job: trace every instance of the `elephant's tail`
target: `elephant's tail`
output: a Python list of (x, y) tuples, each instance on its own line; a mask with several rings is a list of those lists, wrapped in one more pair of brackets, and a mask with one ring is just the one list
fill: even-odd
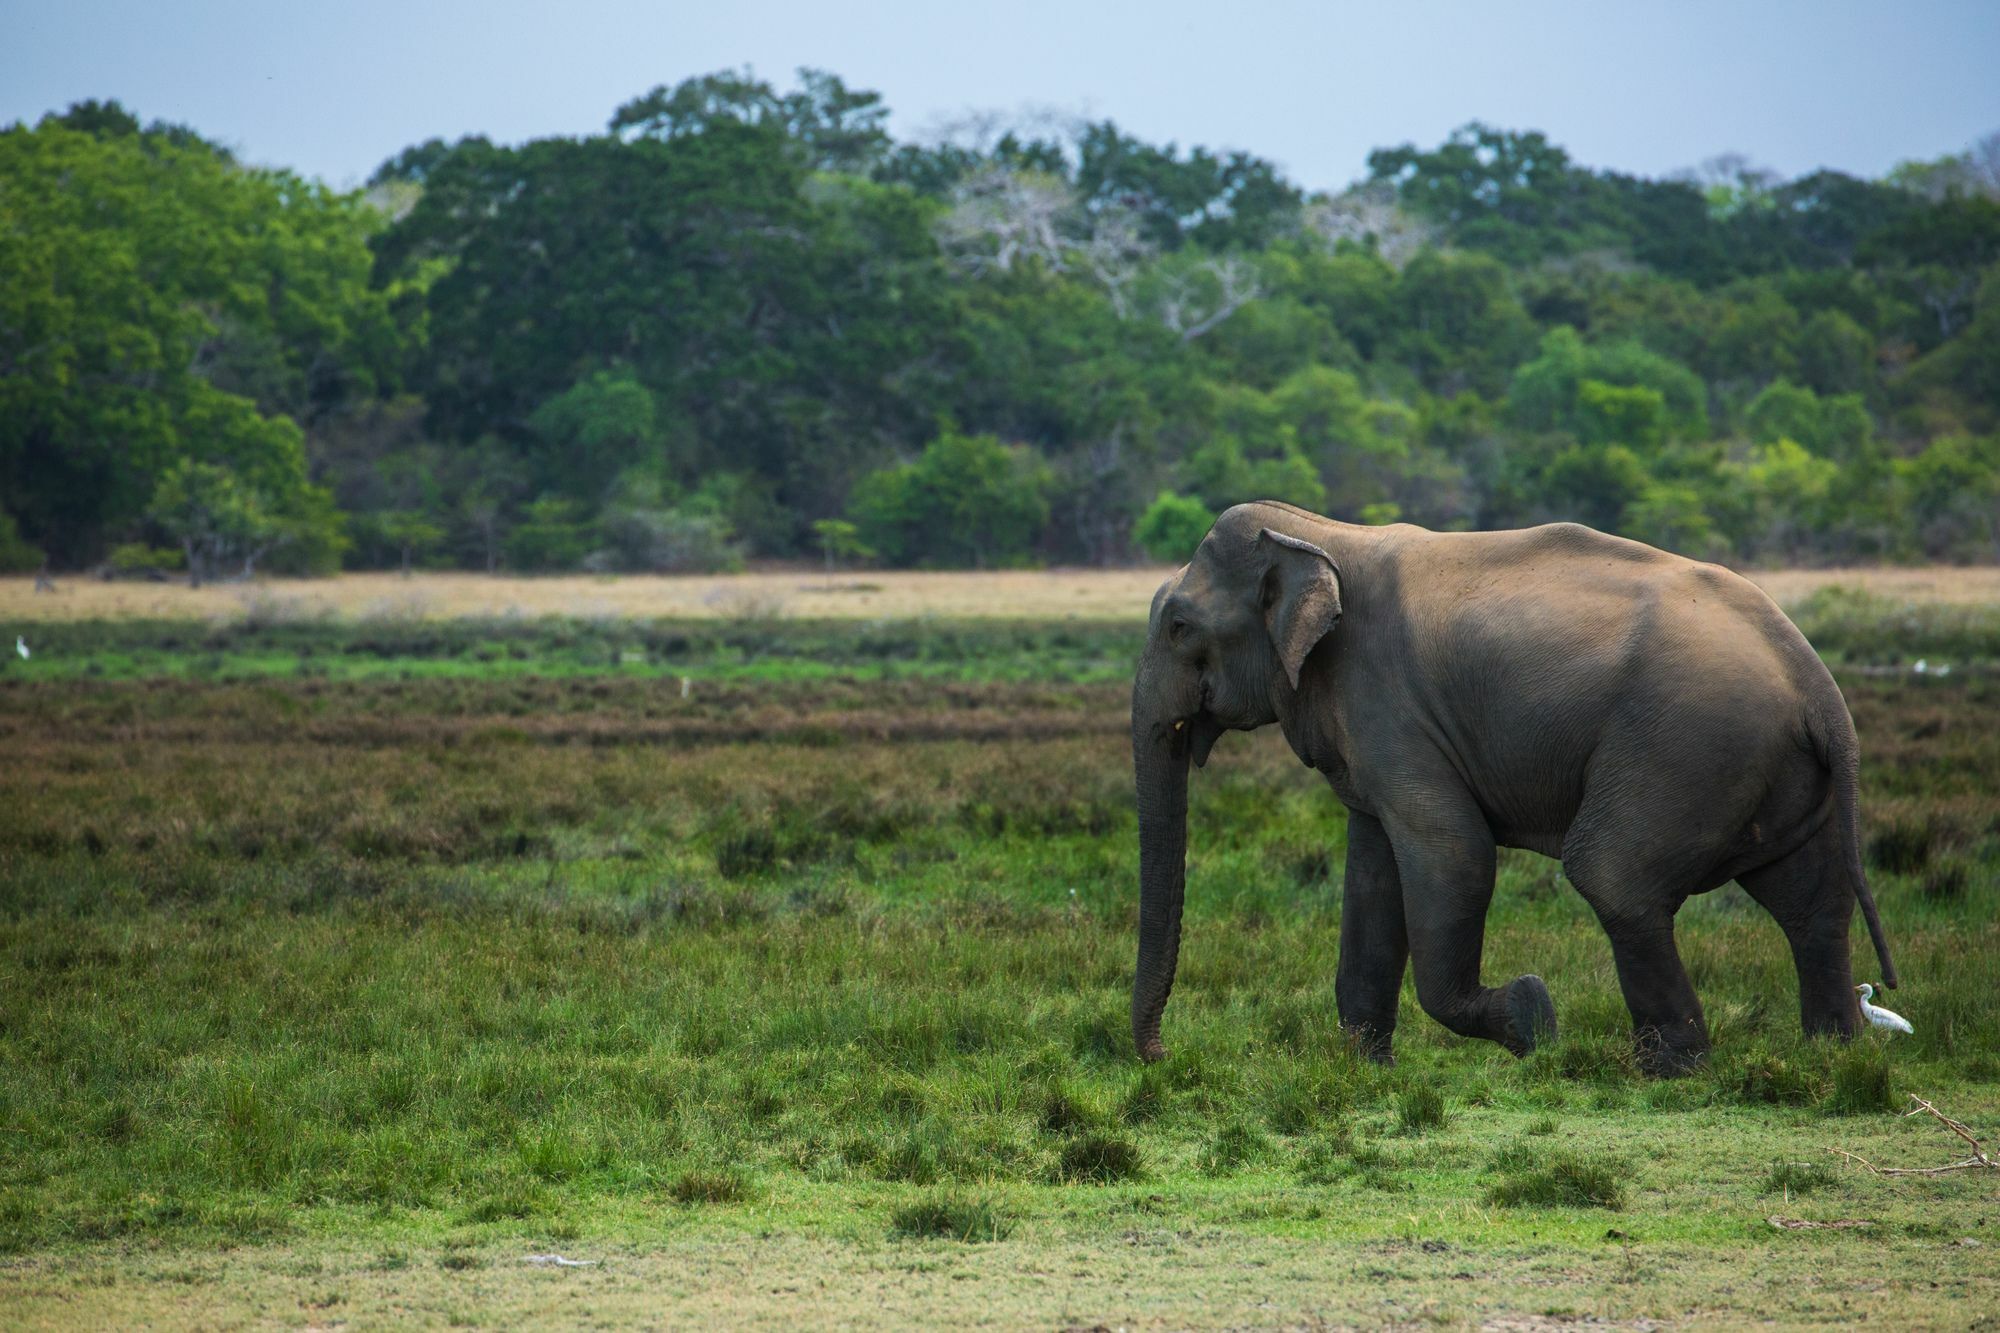
[(1895, 990), (1899, 981), (1865, 871), (1857, 815), (1858, 767), (1858, 746), (1851, 721), (1843, 704), (1832, 718), (1816, 709), (1809, 729), (1833, 780), (1838, 829), (1846, 857), (1849, 876), (1882, 969), (1882, 986)]

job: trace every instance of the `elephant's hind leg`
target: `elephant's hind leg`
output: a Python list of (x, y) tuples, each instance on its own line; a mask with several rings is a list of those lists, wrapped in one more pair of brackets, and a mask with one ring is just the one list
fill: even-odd
[(1777, 861), (1738, 877), (1746, 892), (1776, 919), (1791, 946), (1798, 977), (1802, 1029), (1806, 1035), (1853, 1036), (1860, 1024), (1858, 1001), (1851, 973), (1849, 931), (1856, 900), (1847, 860), (1836, 822), (1829, 820), (1803, 845)]
[(1402, 894), (1393, 848), (1379, 821), (1361, 812), (1350, 812), (1336, 991), (1340, 1021), (1367, 1057), (1388, 1064), (1408, 950)]
[(1494, 885), (1495, 844), (1485, 820), (1469, 799), (1431, 802), (1420, 825), (1400, 824), (1390, 827), (1403, 894), (1407, 934), (1419, 1000), (1427, 1014), (1455, 1033), (1496, 1041), (1519, 1057), (1555, 1036), (1555, 1011), (1546, 986), (1538, 976), (1522, 976), (1503, 987), (1485, 987), (1480, 981), (1485, 923)]
[(1641, 1068), (1654, 1076), (1686, 1073), (1706, 1058), (1710, 1043), (1702, 1008), (1677, 950), (1673, 915), (1692, 887), (1672, 869), (1631, 864), (1628, 857), (1565, 849), (1565, 872), (1594, 910), (1610, 941), (1620, 988), (1632, 1018), (1635, 1046)]

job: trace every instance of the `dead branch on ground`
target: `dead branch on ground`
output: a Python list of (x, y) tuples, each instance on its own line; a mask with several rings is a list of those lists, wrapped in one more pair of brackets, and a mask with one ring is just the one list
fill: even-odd
[(1930, 1102), (1913, 1094), (1908, 1094), (1917, 1107), (1903, 1114), (1903, 1118), (1929, 1114), (1972, 1148), (1971, 1155), (1943, 1166), (1914, 1168), (1900, 1167), (1879, 1167), (1857, 1154), (1839, 1148), (1827, 1148), (1829, 1152), (1862, 1166), (1878, 1176), (1934, 1176), (1969, 1169), (2000, 1169), (2000, 1162), (1993, 1159), (1981, 1141), (1961, 1122), (1941, 1112)]

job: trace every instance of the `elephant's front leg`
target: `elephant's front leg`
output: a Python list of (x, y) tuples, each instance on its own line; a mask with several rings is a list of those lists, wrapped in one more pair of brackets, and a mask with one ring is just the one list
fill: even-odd
[(1391, 843), (1379, 820), (1350, 810), (1336, 992), (1340, 1023), (1369, 1058), (1385, 1064), (1393, 1061), (1391, 1044), (1397, 1019), (1398, 1001), (1408, 955), (1402, 891)]
[(1484, 929), (1494, 885), (1496, 846), (1483, 817), (1467, 795), (1452, 793), (1426, 801), (1417, 821), (1400, 822), (1390, 828), (1403, 891), (1406, 927), (1420, 1004), (1430, 1016), (1457, 1034), (1494, 1040), (1519, 1057), (1556, 1036), (1555, 1009), (1546, 985), (1538, 976), (1524, 975), (1497, 989), (1480, 984)]

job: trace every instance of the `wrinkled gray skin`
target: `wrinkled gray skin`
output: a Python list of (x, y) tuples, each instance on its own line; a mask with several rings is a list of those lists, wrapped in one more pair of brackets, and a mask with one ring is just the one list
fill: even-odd
[(1411, 526), (1356, 527), (1270, 501), (1231, 508), (1156, 596), (1133, 694), (1133, 744), (1141, 846), (1140, 946), (1131, 1013), (1140, 1057), (1164, 1057), (1159, 1030), (1176, 968), (1184, 888), (1188, 762), (1202, 766), (1220, 733), (1277, 724), (1300, 760), (1322, 772), (1350, 816), (1336, 993), (1340, 1021), (1375, 1059), (1388, 1059), (1406, 961), (1424, 1011), (1453, 1031), (1525, 1053), (1555, 1034), (1555, 1007), (1537, 976), (1484, 986), (1479, 968), (1498, 845), (1556, 856), (1607, 932), (1644, 1066), (1660, 1074), (1686, 1070), (1708, 1050), (1704, 1015), (1674, 946), (1673, 917), (1686, 898), (1736, 880), (1782, 925), (1796, 960), (1804, 1031), (1852, 1036), (1860, 1020), (1847, 955), (1852, 908), (1860, 901), (1889, 986), (1897, 983), (1857, 852), (1855, 730), (1837, 686), (1797, 629), (1757, 587), (1730, 572), (1567, 523), (1508, 533), (1435, 533)]

